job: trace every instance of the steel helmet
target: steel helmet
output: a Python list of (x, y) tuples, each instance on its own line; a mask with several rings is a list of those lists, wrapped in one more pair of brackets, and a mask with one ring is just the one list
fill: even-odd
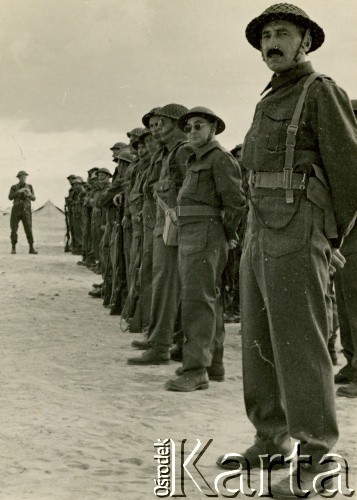
[(145, 129), (141, 127), (138, 127), (131, 130), (132, 131), (127, 132), (127, 137), (128, 135), (129, 139), (133, 137), (134, 138), (136, 138), (140, 136), (141, 134)]
[(133, 161), (134, 161), (135, 157), (133, 154), (131, 154), (129, 149), (124, 149), (120, 151), (117, 156), (117, 159), (130, 163)]
[(324, 32), (320, 26), (309, 18), (309, 16), (300, 8), (294, 5), (286, 3), (274, 4), (268, 8), (259, 16), (253, 19), (248, 25), (245, 32), (247, 40), (252, 46), (258, 50), (261, 50), (261, 36), (263, 27), (269, 22), (277, 20), (284, 20), (289, 21), (297, 25), (310, 30), (312, 39), (311, 47), (308, 52), (311, 52), (317, 49), (323, 44), (325, 37)]
[(22, 170), (23, 171), (19, 171), (17, 175), (16, 176), (16, 177), (20, 177), (20, 176), (24, 175), (28, 176), (28, 173)]
[(119, 142), (115, 143), (110, 149), (111, 150), (119, 149), (118, 150), (128, 147), (128, 144), (127, 144), (123, 142)]
[(159, 111), (161, 111), (162, 108), (160, 107), (156, 107), (154, 108), (143, 116), (142, 121), (142, 122), (146, 128), (149, 128), (149, 121), (151, 117), (156, 116), (157, 116)]
[(164, 106), (156, 114), (157, 116), (161, 116), (170, 118), (174, 120), (179, 120), (182, 116), (188, 112), (188, 108), (182, 105), (173, 103)]
[(100, 168), (97, 172), (97, 174), (102, 173), (104, 173), (110, 176), (111, 178), (112, 176), (112, 175), (110, 171), (108, 170), (110, 169), (104, 168)]
[(189, 118), (196, 116), (202, 117), (213, 123), (217, 123), (216, 134), (222, 133), (225, 129), (225, 124), (221, 118), (216, 115), (213, 111), (208, 108), (201, 106), (196, 106), (183, 115), (178, 121), (178, 125), (181, 130), (184, 130), (186, 124)]

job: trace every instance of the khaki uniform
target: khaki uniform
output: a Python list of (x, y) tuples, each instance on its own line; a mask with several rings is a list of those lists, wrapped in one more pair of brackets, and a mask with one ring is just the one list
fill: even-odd
[(183, 371), (205, 372), (212, 363), (212, 353), (215, 352), (214, 361), (215, 365), (222, 364), (223, 354), (224, 329), (222, 299), (221, 295), (222, 275), (227, 262), (228, 252), (227, 239), (233, 239), (245, 205), (245, 200), (241, 186), (241, 178), (239, 166), (233, 156), (224, 150), (216, 140), (196, 150), (188, 160), (186, 177), (178, 196), (179, 246), (179, 271), (182, 289), (181, 304), (184, 339), (183, 350)]
[[(181, 289), (180, 285), (178, 267), (178, 246), (166, 246), (162, 237), (165, 219), (163, 210), (157, 205), (156, 221), (153, 233), (153, 269), (152, 292), (150, 323), (148, 334), (148, 340), (154, 346), (159, 346), (166, 349), (172, 344), (174, 329), (179, 307)], [(182, 184), (186, 170), (186, 162), (192, 151), (191, 146), (181, 139), (175, 138), (161, 150), (162, 165), (159, 180), (153, 184), (155, 192), (171, 209), (176, 206), (178, 192)]]
[[(313, 70), (309, 62), (299, 65), (279, 76), (273, 76), (271, 90), (257, 106), (253, 122), (243, 145), (243, 168), (250, 172), (249, 207), (248, 219), (240, 270), (244, 394), (247, 414), (257, 431), (257, 443), (271, 443), (271, 449), (287, 449), (289, 436), (301, 441), (301, 452), (318, 459), (334, 445), (338, 436), (335, 411), (332, 367), (327, 347), (328, 323), (325, 298), (327, 290), (331, 252), (330, 244), (338, 245), (347, 229), (357, 209), (356, 126), (350, 102), (344, 91), (328, 78), (322, 77), (313, 82), (307, 93), (298, 128), (294, 156), (294, 178), (293, 203), (287, 203), (287, 192), (279, 182), (284, 168), (287, 130), (304, 83)], [(322, 182), (327, 182), (331, 189), (337, 228), (333, 227), (328, 207), (320, 203), (318, 194), (326, 191)]]
[(33, 245), (34, 240), (32, 230), (32, 223), (31, 200), (23, 193), (18, 193), (18, 190), (27, 187), (34, 197), (34, 192), (32, 186), (29, 184), (21, 184), (19, 183), (10, 187), (9, 200), (13, 200), (13, 207), (11, 211), (10, 223), (11, 233), (10, 239), (13, 246), (17, 244), (18, 238), (17, 232), (18, 230), (19, 222), (22, 221), (27, 240), (29, 245)]

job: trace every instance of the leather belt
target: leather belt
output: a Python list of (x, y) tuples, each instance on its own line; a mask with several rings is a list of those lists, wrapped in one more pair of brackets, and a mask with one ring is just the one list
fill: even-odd
[(195, 206), (177, 206), (176, 209), (177, 216), (181, 217), (190, 216), (221, 216), (221, 210), (217, 208), (209, 206), (201, 205), (197, 205)]
[[(284, 172), (270, 172), (254, 171), (250, 171), (249, 178), (249, 186), (256, 188), (282, 189), (286, 188)], [(292, 173), (291, 176), (291, 188), (305, 190), (306, 188), (306, 174)]]

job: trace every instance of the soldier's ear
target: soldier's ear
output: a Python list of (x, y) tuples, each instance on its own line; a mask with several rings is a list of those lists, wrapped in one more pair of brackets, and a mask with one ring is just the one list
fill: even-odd
[(309, 50), (310, 50), (312, 42), (312, 39), (311, 34), (309, 29), (307, 29), (304, 35), (301, 45), (301, 46), (306, 54)]

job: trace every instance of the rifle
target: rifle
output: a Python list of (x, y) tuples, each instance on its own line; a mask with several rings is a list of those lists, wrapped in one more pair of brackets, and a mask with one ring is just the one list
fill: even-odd
[(65, 252), (70, 252), (71, 250), (71, 238), (69, 222), (67, 207), (67, 206), (66, 202), (64, 208), (66, 227), (66, 235), (65, 233), (66, 241), (64, 251)]

